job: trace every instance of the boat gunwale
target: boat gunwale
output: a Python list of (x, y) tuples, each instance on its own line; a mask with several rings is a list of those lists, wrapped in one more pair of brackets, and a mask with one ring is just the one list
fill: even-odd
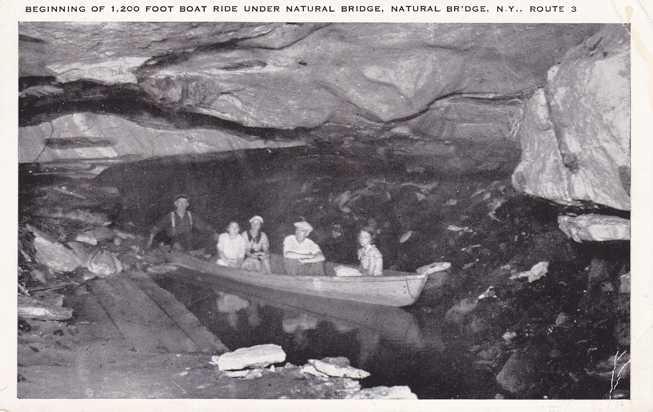
[[(235, 268), (223, 266), (188, 255), (184, 258), (190, 258), (206, 265), (210, 265), (209, 268), (218, 271), (223, 271), (230, 272), (234, 274), (241, 274), (248, 278), (255, 279), (277, 279), (287, 281), (300, 281), (304, 282), (315, 281), (324, 281), (336, 283), (369, 283), (384, 282), (417, 281), (428, 277), (428, 274), (420, 274), (407, 272), (403, 275), (362, 276), (302, 276), (304, 275), (297, 276), (273, 273), (269, 274), (261, 274), (260, 272), (244, 270), (240, 268)], [(173, 263), (191, 270), (198, 270), (198, 268), (184, 263), (175, 261), (174, 256), (172, 262)]]

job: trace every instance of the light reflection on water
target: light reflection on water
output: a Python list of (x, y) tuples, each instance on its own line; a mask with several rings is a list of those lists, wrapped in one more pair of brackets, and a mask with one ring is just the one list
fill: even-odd
[(303, 364), (310, 358), (320, 358), (328, 356), (347, 356), (354, 366), (370, 371), (373, 375), (362, 382), (363, 386), (384, 385), (408, 385), (420, 398), (493, 397), (494, 393), (493, 376), (475, 371), (454, 346), (448, 348), (441, 335), (438, 322), (431, 318), (421, 320), (409, 311), (403, 309), (320, 298), (264, 289), (216, 278), (207, 283), (206, 278), (184, 269), (180, 269), (177, 273), (157, 279), (159, 283), (173, 294), (196, 315), (201, 322), (214, 333), (231, 349), (259, 344), (272, 343), (281, 345), (288, 355), (287, 360), (295, 364)]

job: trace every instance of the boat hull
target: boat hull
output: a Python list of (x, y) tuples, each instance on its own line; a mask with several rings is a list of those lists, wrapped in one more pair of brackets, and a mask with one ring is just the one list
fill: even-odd
[(330, 276), (293, 276), (278, 274), (265, 274), (234, 268), (226, 267), (188, 255), (179, 253), (171, 253), (168, 257), (169, 261), (181, 267), (210, 274), (246, 284), (300, 294), (379, 305), (399, 307), (412, 305), (419, 297), (427, 280), (428, 276), (402, 272), (386, 271), (383, 276), (340, 277)]

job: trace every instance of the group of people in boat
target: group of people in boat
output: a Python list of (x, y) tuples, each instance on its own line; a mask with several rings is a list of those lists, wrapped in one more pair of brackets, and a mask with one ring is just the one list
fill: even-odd
[[(270, 258), (270, 242), (262, 227), (265, 219), (257, 215), (249, 218), (249, 229), (241, 232), (239, 223), (235, 221), (229, 222), (224, 233), (219, 234), (207, 221), (188, 210), (190, 205), (188, 195), (180, 194), (174, 200), (175, 209), (161, 218), (151, 229), (147, 244), (150, 249), (157, 234), (164, 231), (171, 240), (173, 249), (180, 251), (193, 249), (193, 230), (210, 233), (217, 244), (217, 256), (216, 263), (219, 265), (264, 273), (272, 273)], [(318, 276), (325, 275), (325, 257), (319, 245), (308, 237), (314, 228), (307, 222), (302, 220), (294, 223), (295, 232), (285, 237), (283, 241), (283, 264), (286, 274), (297, 276), (302, 275)], [(383, 256), (374, 243), (374, 230), (364, 228), (359, 231), (358, 238), (359, 247), (357, 254), (360, 264), (358, 268), (340, 266), (336, 268), (336, 275), (339, 271), (344, 275), (381, 276), (383, 271)]]

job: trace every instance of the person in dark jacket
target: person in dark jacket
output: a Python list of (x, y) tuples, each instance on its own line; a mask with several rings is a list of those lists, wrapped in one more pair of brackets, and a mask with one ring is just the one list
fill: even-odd
[(181, 194), (176, 196), (174, 202), (175, 210), (165, 215), (155, 224), (151, 230), (147, 244), (147, 248), (150, 248), (156, 235), (164, 230), (170, 239), (173, 249), (178, 250), (192, 250), (194, 245), (193, 232), (195, 230), (213, 234), (213, 238), (217, 240), (217, 233), (213, 227), (201, 217), (188, 210), (190, 203), (187, 195)]

